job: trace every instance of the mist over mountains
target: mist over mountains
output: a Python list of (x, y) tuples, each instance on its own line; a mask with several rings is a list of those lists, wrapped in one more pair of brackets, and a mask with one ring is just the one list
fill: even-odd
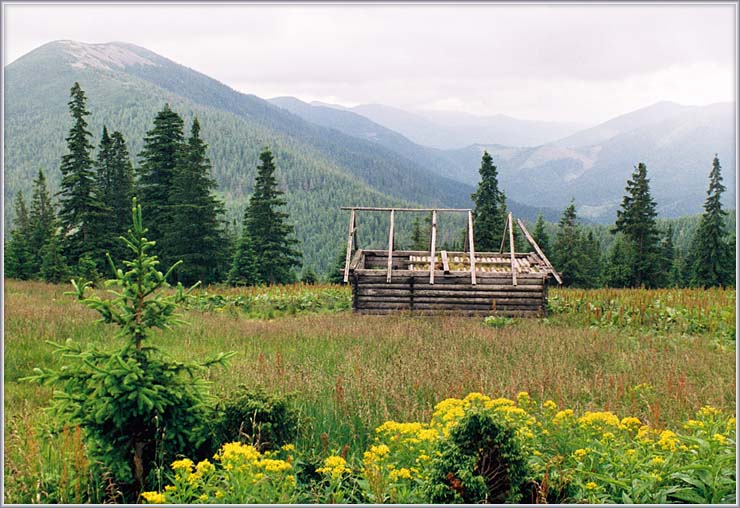
[[(338, 208), (344, 205), (469, 207), (483, 150), (488, 150), (497, 165), (510, 208), (521, 218), (533, 220), (540, 211), (554, 222), (573, 196), (582, 218), (603, 223), (612, 223), (627, 180), (638, 161), (647, 163), (652, 192), (662, 216), (670, 217), (701, 212), (712, 158), (718, 152), (727, 188), (726, 205), (735, 208), (735, 104), (725, 103), (698, 107), (662, 102), (587, 128), (569, 123), (532, 122), (499, 115), (485, 118), (461, 113), (418, 113), (375, 104), (346, 108), (284, 97), (267, 100), (237, 91), (209, 77), (138, 46), (126, 43), (89, 44), (58, 40), (38, 48), (5, 67), (5, 228), (11, 226), (13, 201), (19, 190), (29, 197), (31, 182), (38, 169), (45, 170), (53, 187), (58, 187), (60, 162), (71, 123), (67, 107), (70, 86), (77, 80), (87, 94), (90, 126), (97, 145), (103, 124), (124, 134), (136, 165), (144, 136), (166, 101), (189, 122), (198, 115), (219, 189), (233, 219), (239, 220), (244, 202), (251, 192), (260, 149), (269, 145), (276, 157), (279, 178), (308, 263), (322, 271), (332, 262), (341, 243), (346, 217)], [(364, 223), (366, 245), (380, 245), (383, 217)]]

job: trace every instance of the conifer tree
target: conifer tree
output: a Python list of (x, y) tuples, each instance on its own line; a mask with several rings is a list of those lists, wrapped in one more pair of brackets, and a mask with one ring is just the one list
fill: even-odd
[(28, 221), (29, 234), (28, 241), (31, 252), (35, 254), (34, 261), (30, 266), (31, 271), (35, 274), (39, 274), (42, 262), (41, 253), (44, 248), (52, 239), (56, 240), (58, 225), (56, 216), (47, 185), (46, 179), (43, 171), (39, 170), (37, 177), (33, 183), (33, 197), (31, 203)]
[[(248, 279), (248, 275), (237, 264), (252, 249), (257, 267), (258, 282), (269, 284), (290, 282), (295, 279), (291, 268), (299, 264), (302, 255), (294, 247), (298, 242), (293, 236), (293, 227), (285, 222), (289, 215), (277, 209), (286, 204), (279, 189), (274, 175), (275, 167), (272, 153), (266, 147), (259, 156), (262, 164), (258, 165), (254, 191), (244, 215), (243, 237), (240, 243), (231, 272), (231, 280)], [(250, 266), (248, 260), (245, 266)]]
[(549, 236), (546, 231), (543, 216), (540, 212), (537, 218), (534, 229), (532, 233), (533, 238), (545, 255), (549, 257), (551, 256), (550, 247), (550, 241)]
[(589, 288), (600, 287), (602, 278), (601, 245), (599, 240), (595, 238), (592, 229), (585, 233), (581, 232), (579, 239), (580, 241), (580, 254), (582, 262), (581, 271), (581, 280), (579, 286)]
[(481, 178), (476, 191), (471, 196), (474, 203), (473, 218), (475, 250), (480, 251), (498, 251), (505, 226), (507, 213), (504, 194), (499, 188), (497, 176), (497, 169), (487, 151), (484, 151), (479, 171)]
[(660, 240), (656, 222), (656, 204), (651, 196), (645, 163), (639, 163), (627, 184), (625, 189), (627, 193), (623, 198), (621, 209), (617, 211), (617, 218), (613, 232), (622, 232), (627, 240), (631, 243), (634, 254), (632, 258), (631, 275), (631, 285), (635, 287), (645, 286), (652, 288), (659, 286), (663, 266), (660, 261)]
[(167, 256), (169, 248), (163, 240), (163, 234), (171, 225), (172, 219), (169, 207), (170, 192), (180, 159), (184, 141), (183, 128), (184, 124), (182, 118), (175, 112), (171, 110), (169, 104), (165, 104), (164, 108), (156, 115), (153, 128), (146, 135), (143, 149), (139, 155), (142, 160), (139, 170), (138, 193), (139, 200), (146, 215), (149, 219), (150, 228), (150, 238), (157, 242), (156, 249), (165, 263), (171, 258)]
[(339, 246), (338, 253), (333, 264), (330, 268), (326, 278), (329, 283), (338, 284), (344, 284), (344, 272), (346, 260), (346, 246)]
[[(259, 284), (261, 281), (259, 273), (257, 260), (253, 243), (245, 227), (239, 239), (228, 275), (227, 280), (228, 284), (235, 286), (251, 286)], [(245, 213), (245, 224), (246, 222), (246, 211)]]
[(94, 180), (92, 153), (94, 147), (89, 139), (93, 136), (87, 129), (87, 122), (84, 118), (90, 114), (86, 109), (86, 95), (76, 81), (71, 90), (71, 99), (68, 104), (74, 123), (66, 139), (68, 153), (63, 156), (60, 168), (62, 175), (61, 187), (59, 193), (61, 197), (61, 205), (59, 215), (65, 236), (65, 250), (74, 264), (80, 256), (88, 247), (90, 219), (96, 208), (93, 196)]
[(673, 225), (669, 224), (662, 237), (660, 245), (660, 261), (664, 268), (661, 278), (661, 286), (668, 287), (674, 287), (680, 284), (680, 274), (677, 270), (676, 259), (676, 251), (673, 240)]
[(731, 248), (725, 223), (726, 212), (722, 209), (721, 195), (726, 189), (722, 183), (721, 168), (719, 158), (715, 155), (712, 169), (709, 176), (710, 181), (704, 206), (704, 210), (697, 230), (692, 240), (688, 259), (690, 283), (693, 286), (707, 287), (716, 286), (729, 286), (734, 284), (734, 273), (735, 261), (734, 250)]
[(200, 137), (200, 125), (196, 117), (193, 122), (190, 136), (183, 148), (177, 170), (172, 179), (169, 203), (171, 221), (164, 230), (163, 240), (168, 249), (166, 253), (169, 258), (183, 261), (183, 265), (175, 275), (177, 280), (189, 285), (199, 281), (205, 284), (213, 283), (225, 278), (226, 238), (219, 216), (224, 213), (224, 205), (212, 194), (217, 185), (210, 174), (211, 165), (206, 153), (207, 146)]
[(49, 240), (44, 246), (41, 251), (41, 264), (39, 274), (42, 279), (48, 282), (59, 283), (65, 280), (68, 276), (70, 271), (63, 253), (59, 235), (54, 232)]
[[(130, 212), (130, 204), (134, 195), (134, 172), (132, 163), (125, 140), (121, 132), (115, 130), (111, 135), (110, 191), (106, 198), (105, 204), (111, 211), (111, 219), (110, 234), (115, 238), (126, 235), (129, 225), (128, 216)], [(119, 240), (109, 247), (111, 255), (114, 259), (120, 259), (126, 254), (125, 247)]]
[(14, 202), (15, 219), (14, 223), (15, 227), (10, 233), (10, 238), (6, 245), (4, 260), (4, 268), (6, 277), (24, 280), (30, 279), (36, 275), (32, 267), (38, 253), (31, 250), (29, 240), (31, 235), (29, 217), (23, 193), (19, 191)]
[(578, 224), (574, 200), (571, 200), (570, 204), (564, 211), (558, 225), (558, 229), (553, 247), (553, 257), (552, 261), (555, 267), (559, 272), (565, 286), (577, 286), (582, 282), (581, 263), (581, 233)]
[(630, 287), (632, 280), (632, 269), (634, 253), (631, 244), (627, 242), (622, 234), (618, 233), (616, 236), (609, 253), (608, 258), (603, 277), (605, 284), (610, 287), (617, 288)]
[(425, 224), (424, 228), (422, 230), (422, 224), (419, 217), (415, 217), (412, 225), (411, 246), (411, 250), (427, 251), (430, 249), (431, 227), (431, 213), (423, 219)]

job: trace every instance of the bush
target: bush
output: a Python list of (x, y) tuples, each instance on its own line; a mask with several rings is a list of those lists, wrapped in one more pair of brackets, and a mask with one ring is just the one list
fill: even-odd
[(278, 449), (283, 445), (293, 442), (297, 436), (299, 419), (298, 414), (291, 404), (289, 398), (274, 394), (269, 394), (260, 389), (256, 390), (250, 390), (245, 388), (244, 392), (232, 399), (228, 399), (219, 403), (216, 408), (216, 419), (212, 427), (212, 435), (215, 446), (228, 442), (240, 442), (250, 444), (261, 452)]

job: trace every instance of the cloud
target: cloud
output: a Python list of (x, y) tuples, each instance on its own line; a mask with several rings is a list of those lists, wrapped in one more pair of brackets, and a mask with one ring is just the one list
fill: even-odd
[(63, 5), (5, 4), (6, 63), (48, 41), (62, 38), (91, 42), (125, 41), (137, 44), (218, 79), (239, 90), (263, 96), (288, 95), (334, 97), (344, 103), (373, 102), (424, 107), (454, 106), (472, 112), (519, 114), (541, 118), (564, 115), (563, 120), (603, 117), (620, 105), (641, 103), (650, 97), (694, 103), (734, 98), (736, 6), (731, 4), (617, 5), (592, 4), (572, 5), (436, 4), (402, 5), (374, 4), (314, 5), (307, 4), (237, 5)]

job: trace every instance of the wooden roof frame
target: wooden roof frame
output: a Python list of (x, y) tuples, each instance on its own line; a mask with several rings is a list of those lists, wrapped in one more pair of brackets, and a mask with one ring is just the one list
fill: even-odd
[[(470, 262), (471, 285), (476, 285), (475, 255), (472, 208), (418, 208), (362, 207), (341, 207), (340, 210), (350, 210), (350, 215), (344, 273), (343, 279), (346, 284), (349, 280), (350, 263), (353, 245), (357, 248), (356, 223), (356, 211), (390, 212), (388, 251), (387, 277), (386, 282), (390, 283), (392, 276), (392, 262), (394, 231), (394, 220), (395, 212), (431, 212), (432, 216), (430, 264), (430, 284), (434, 284), (434, 272), (436, 252), (437, 222), (437, 212), (445, 212), (466, 213), (468, 219), (466, 241)], [(500, 250), (502, 253), (508, 229), (513, 286), (517, 285), (516, 275), (513, 230), (514, 226), (512, 213), (509, 211)], [(524, 234), (528, 241), (545, 263), (550, 272), (561, 285), (562, 280), (557, 272), (530, 234), (521, 220), (517, 218), (517, 224)]]

